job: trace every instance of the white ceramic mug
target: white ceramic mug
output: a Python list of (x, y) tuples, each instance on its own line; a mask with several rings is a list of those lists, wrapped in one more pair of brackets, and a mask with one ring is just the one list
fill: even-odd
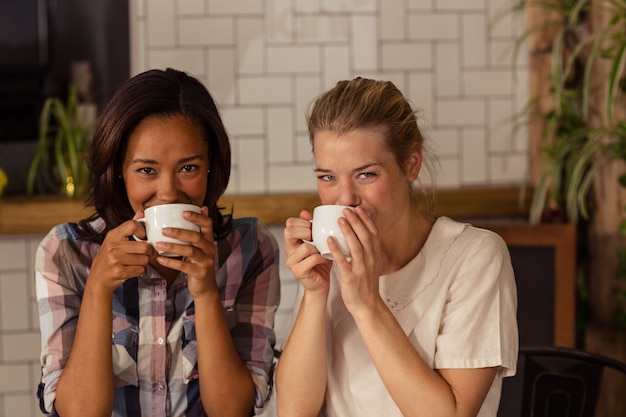
[(308, 242), (314, 245), (323, 257), (332, 260), (333, 258), (326, 239), (331, 236), (334, 237), (340, 248), (346, 257), (350, 258), (350, 254), (348, 246), (344, 236), (338, 224), (338, 219), (343, 217), (343, 210), (348, 208), (354, 211), (354, 207), (339, 205), (322, 205), (315, 208), (313, 212), (312, 229), (312, 242)]
[[(200, 207), (190, 204), (175, 203), (173, 204), (166, 204), (153, 206), (145, 209), (143, 218), (137, 219), (137, 221), (143, 224), (146, 230), (146, 241), (156, 248), (156, 242), (168, 242), (185, 245), (189, 245), (189, 242), (185, 242), (162, 235), (162, 228), (168, 227), (199, 231), (201, 230), (198, 225), (183, 218), (183, 211), (192, 211), (200, 214)], [(159, 251), (159, 254), (163, 256), (179, 256), (172, 253)], [(135, 240), (143, 240), (134, 236)]]

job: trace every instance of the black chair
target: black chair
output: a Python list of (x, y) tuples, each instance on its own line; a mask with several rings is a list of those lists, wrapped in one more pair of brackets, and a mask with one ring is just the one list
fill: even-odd
[(626, 364), (601, 355), (577, 349), (549, 346), (544, 347), (521, 347), (518, 362), (518, 375), (512, 378), (517, 380), (520, 405), (521, 417), (590, 417), (594, 416), (603, 378), (604, 370), (608, 368), (613, 369), (626, 375)]

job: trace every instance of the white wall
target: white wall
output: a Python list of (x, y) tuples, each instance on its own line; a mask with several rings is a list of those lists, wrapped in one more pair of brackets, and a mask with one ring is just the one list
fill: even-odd
[(35, 394), (41, 371), (39, 366), (40, 338), (38, 318), (34, 286), (34, 256), (37, 245), (43, 236), (37, 235), (0, 237), (0, 416), (33, 417), (40, 415)]
[(509, 13), (490, 31), (491, 24), (511, 0), (210, 0), (137, 0), (131, 2), (131, 69), (133, 74), (152, 68), (174, 67), (189, 72), (204, 81), (221, 106), (226, 126), (231, 133), (234, 153), (232, 178), (228, 192), (270, 192), (315, 191), (315, 184), (304, 118), (305, 108), (313, 98), (340, 80), (361, 76), (392, 80), (422, 113), (425, 133), (431, 138), (442, 165), (439, 186), (446, 187), (520, 183), (524, 181), (528, 163), (526, 130), (512, 137), (510, 118), (526, 104), (528, 94), (526, 61), (521, 59), (514, 82), (511, 53), (519, 26)]

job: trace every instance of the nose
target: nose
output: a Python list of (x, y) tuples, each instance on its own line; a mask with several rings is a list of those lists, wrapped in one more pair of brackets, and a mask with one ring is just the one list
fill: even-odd
[(157, 194), (159, 200), (163, 203), (175, 203), (180, 201), (178, 201), (180, 194), (180, 189), (176, 175), (161, 175), (158, 185)]
[(348, 181), (343, 181), (337, 188), (337, 193), (335, 197), (335, 204), (356, 207), (359, 203), (360, 199), (359, 198), (358, 191), (356, 187), (353, 183)]

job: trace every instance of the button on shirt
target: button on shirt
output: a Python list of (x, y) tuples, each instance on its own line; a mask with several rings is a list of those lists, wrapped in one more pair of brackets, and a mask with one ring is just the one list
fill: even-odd
[[(127, 281), (115, 291), (113, 299), (112, 355), (115, 380), (115, 400), (113, 416), (206, 416), (201, 405), (198, 378), (194, 304), (183, 273), (168, 287), (165, 279), (148, 265), (143, 275)], [(255, 413), (260, 413), (265, 407), (270, 394), (271, 373), (273, 369), (273, 348), (275, 343), (274, 316), (280, 300), (278, 269), (279, 254), (276, 240), (263, 223), (253, 218), (234, 219), (232, 232), (224, 239), (217, 242), (216, 278), (227, 321), (235, 347), (242, 361), (250, 371), (256, 387)], [(80, 239), (77, 224), (69, 223), (55, 227), (42, 241), (37, 251), (36, 268), (36, 286), (42, 336), (42, 377), (38, 392), (41, 410), (46, 414), (56, 415), (54, 404), (58, 379), (69, 356), (90, 264), (101, 245)], [(101, 220), (96, 220), (96, 227), (103, 227)]]

